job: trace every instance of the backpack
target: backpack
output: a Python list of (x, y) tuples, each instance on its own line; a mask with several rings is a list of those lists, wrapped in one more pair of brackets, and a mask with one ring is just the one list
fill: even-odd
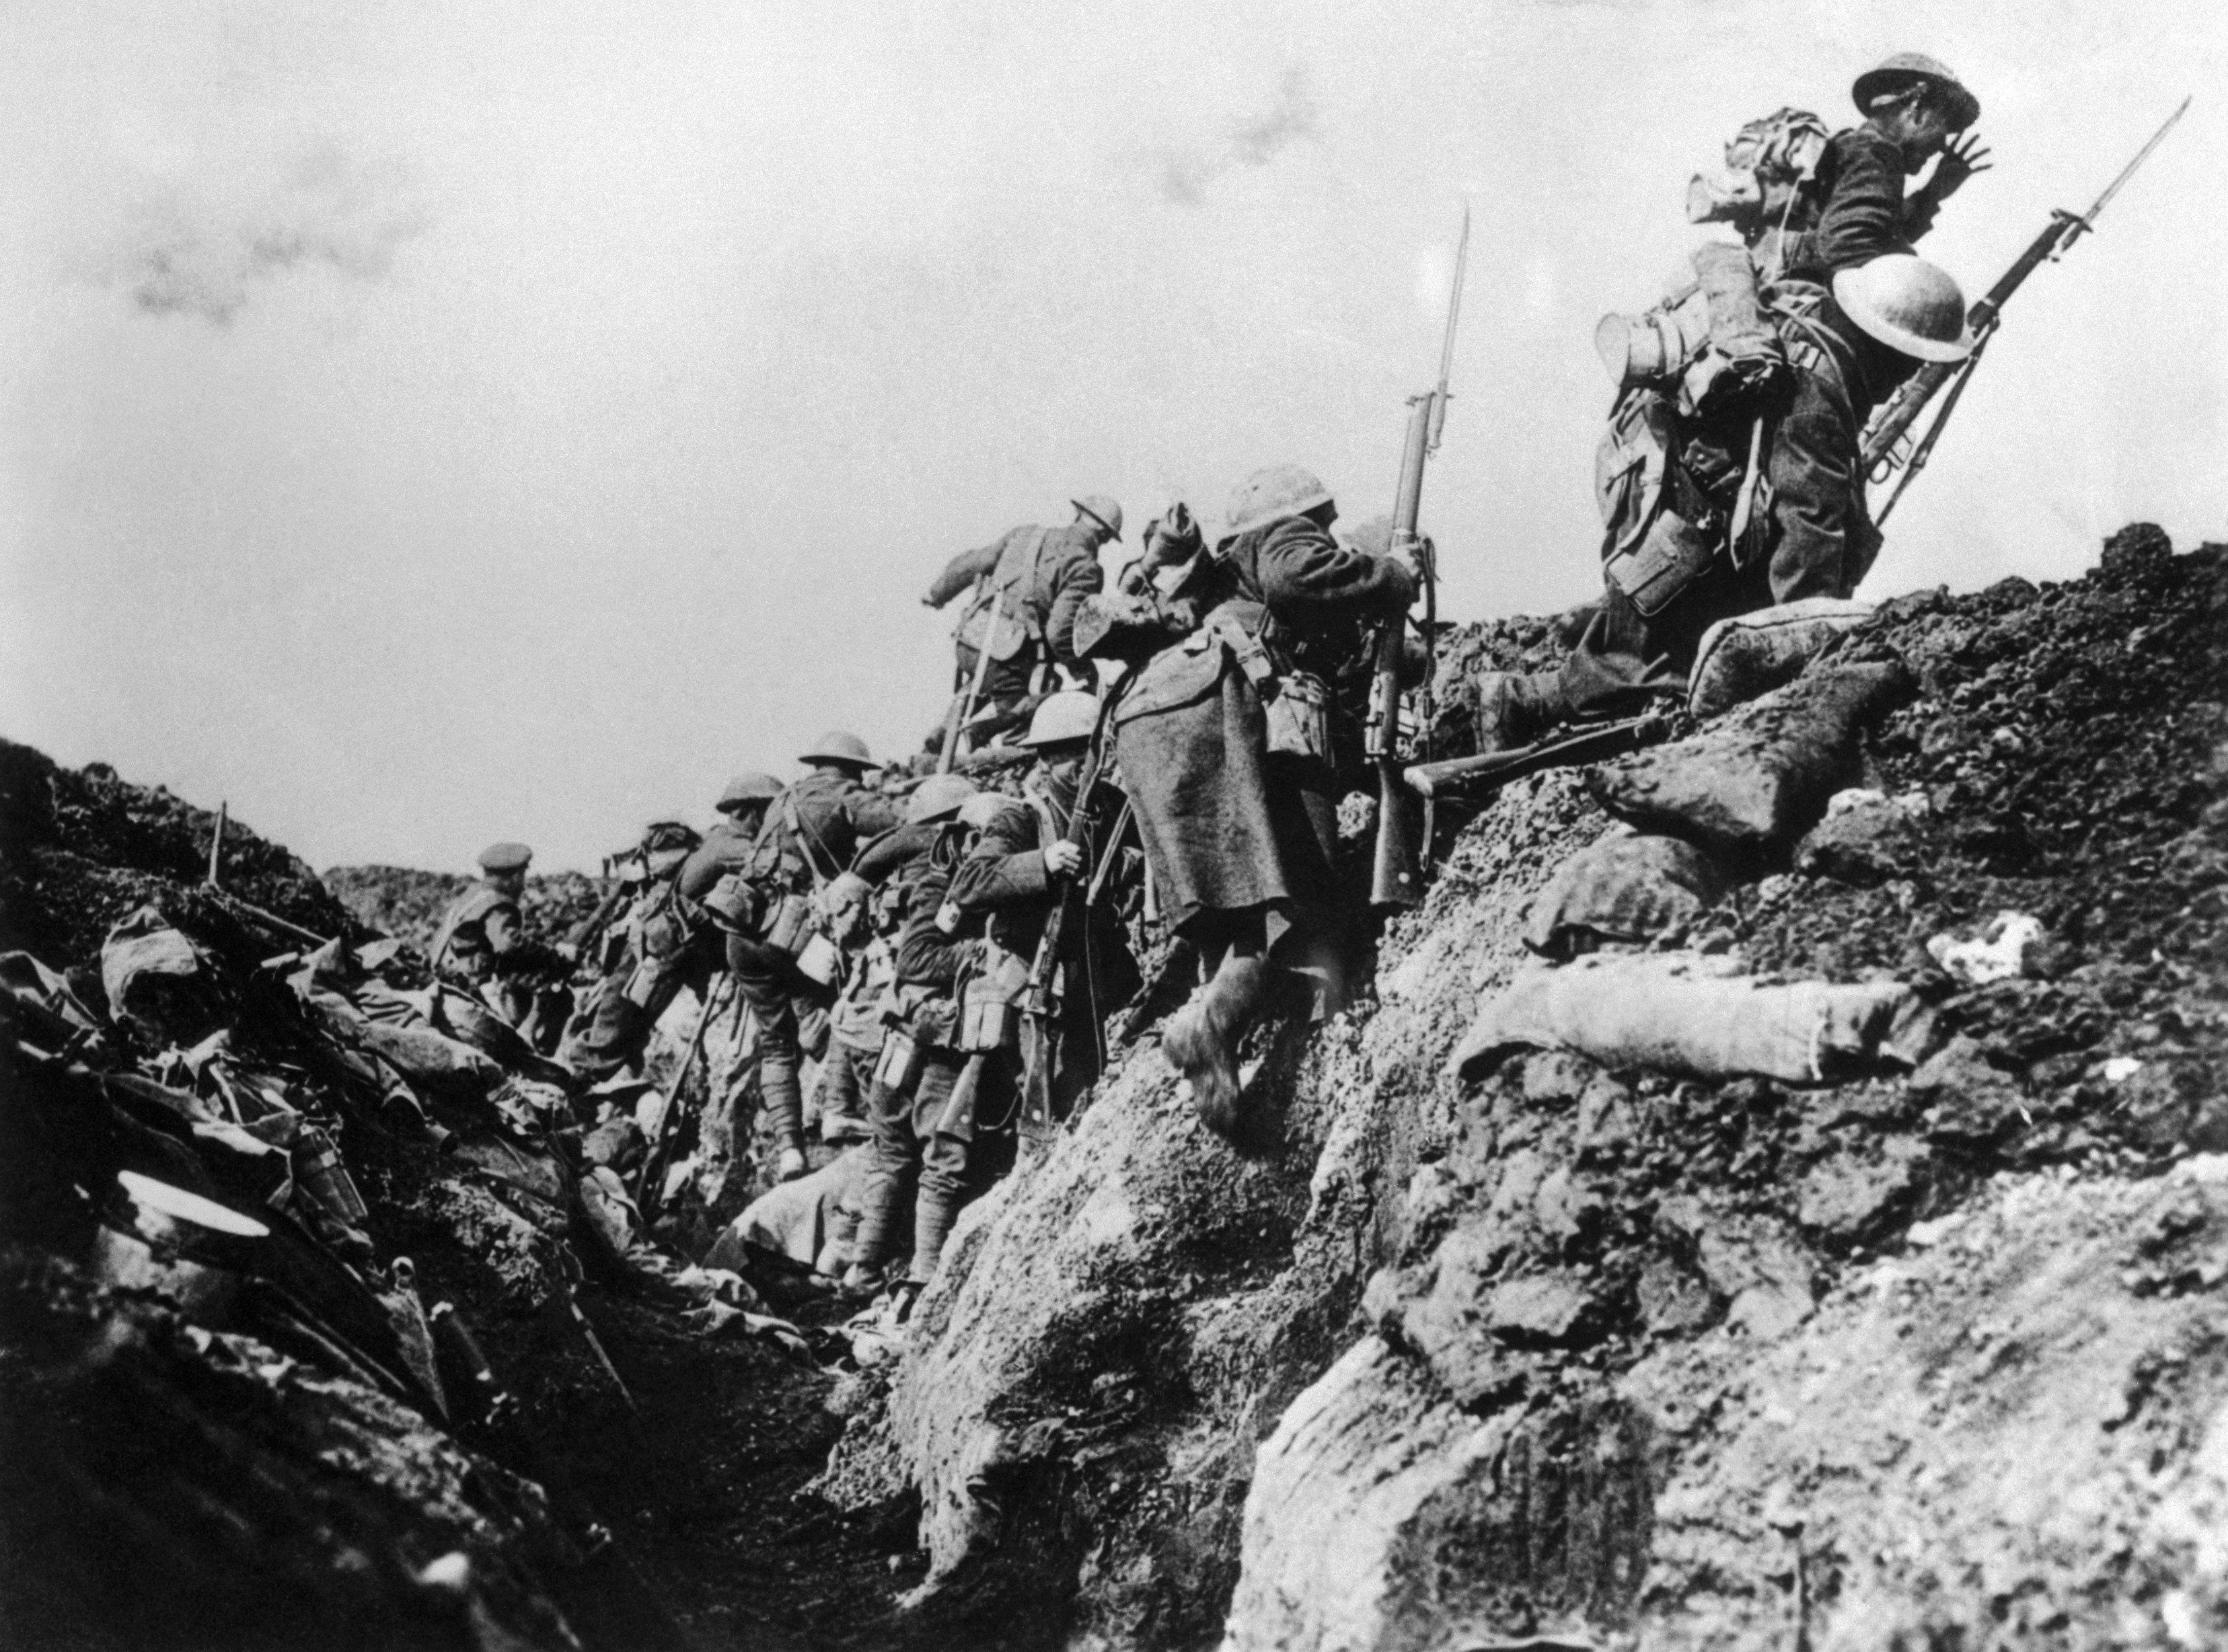
[(1695, 174), (1688, 186), (1687, 207), (1689, 221), (1731, 223), (1750, 245), (1769, 229), (1787, 227), (1790, 219), (1802, 212), (1805, 189), (1814, 180), (1831, 134), (1821, 118), (1809, 112), (1784, 107), (1744, 125), (1725, 146), (1726, 175), (1719, 180)]
[(989, 577), (980, 580), (954, 632), (959, 644), (1002, 663), (1012, 659), (1029, 644), (1041, 637), (1041, 620), (1029, 604), (1048, 529), (1035, 526), (1009, 537)]

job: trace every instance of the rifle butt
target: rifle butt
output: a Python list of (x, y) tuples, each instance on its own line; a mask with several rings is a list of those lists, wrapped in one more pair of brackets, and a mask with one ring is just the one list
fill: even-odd
[(1407, 908), (1421, 904), (1422, 885), (1410, 803), (1395, 765), (1389, 759), (1380, 765), (1379, 802), (1370, 900), (1373, 907)]

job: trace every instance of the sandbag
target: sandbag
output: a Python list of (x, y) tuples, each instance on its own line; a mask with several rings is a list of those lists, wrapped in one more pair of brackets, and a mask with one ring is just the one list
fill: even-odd
[(1478, 1017), (1450, 1059), (1450, 1070), (1462, 1079), (1481, 1078), (1523, 1047), (1569, 1049), (1613, 1070), (1647, 1068), (1703, 1079), (1755, 1075), (1801, 1083), (1828, 1082), (1910, 1059), (1894, 1035), (1917, 1009), (1916, 996), (1902, 983), (1840, 984), (1813, 981), (1780, 983), (1741, 973), (1738, 962), (1714, 954), (1670, 953), (1598, 955), (1559, 967), (1536, 967), (1482, 1000)]
[(1727, 879), (1703, 853), (1684, 840), (1617, 829), (1565, 859), (1527, 907), (1522, 937), (1529, 948), (1546, 957), (1565, 960), (1604, 943), (1645, 943), (1689, 929), (1727, 888)]
[(1727, 857), (1751, 857), (1785, 851), (1822, 816), (1832, 796), (1846, 784), (1856, 763), (1860, 730), (1912, 692), (1911, 677), (1900, 662), (1828, 666), (1812, 670), (1694, 737), (1585, 771), (1586, 787), (1608, 812), (1641, 829), (1677, 835)]
[(1704, 632), (1689, 676), (1688, 710), (1697, 719), (1710, 719), (1794, 680), (1828, 644), (1873, 616), (1873, 604), (1819, 596), (1719, 620)]

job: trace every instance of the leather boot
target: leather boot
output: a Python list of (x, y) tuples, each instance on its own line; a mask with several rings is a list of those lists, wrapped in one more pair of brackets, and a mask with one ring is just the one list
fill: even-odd
[(1239, 1047), (1265, 999), (1270, 978), (1269, 966), (1260, 957), (1226, 956), (1216, 974), (1200, 995), (1169, 1019), (1162, 1035), (1162, 1048), (1191, 1086), (1194, 1107), (1204, 1124), (1228, 1138), (1237, 1134), (1239, 1089)]
[(1481, 673), (1474, 682), (1474, 724), (1477, 755), (1489, 755), (1533, 745), (1568, 714), (1556, 675), (1495, 672)]

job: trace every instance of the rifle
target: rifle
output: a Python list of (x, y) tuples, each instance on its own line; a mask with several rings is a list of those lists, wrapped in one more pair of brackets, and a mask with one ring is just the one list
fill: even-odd
[(704, 1046), (706, 1034), (717, 1013), (727, 1008), (720, 996), (720, 988), (734, 989), (730, 995), (739, 1011), (741, 995), (732, 974), (722, 972), (707, 992), (684, 1059), (669, 1085), (667, 1101), (658, 1117), (655, 1137), (646, 1145), (634, 1195), (647, 1220), (662, 1200), (663, 1171), (676, 1130), (676, 1114), (682, 1110), (684, 1087)]
[[(1375, 907), (1413, 906), (1422, 900), (1416, 840), (1411, 831), (1398, 752), (1406, 619), (1403, 613), (1388, 616), (1380, 631), (1372, 697), (1365, 733), (1365, 752), (1379, 770), (1379, 804), (1370, 902)], [(1449, 381), (1467, 256), (1471, 217), (1467, 202), (1450, 294), (1438, 377), (1434, 389), (1409, 400), (1411, 410), (1393, 515), (1391, 551), (1412, 556), (1422, 578), (1426, 611), (1425, 642), (1430, 658), (1419, 704), (1426, 757), (1430, 737), (1431, 675), (1436, 670), (1436, 553), (1418, 530), (1425, 463), (1439, 445), (1450, 394)], [(1434, 811), (1426, 799), (1424, 852), (1427, 855)]]
[[(623, 881), (615, 881), (593, 910), (567, 933), (565, 943), (584, 956), (597, 936), (606, 925), (631, 892), (631, 886)], [(611, 875), (606, 862), (606, 877)], [(629, 857), (621, 856), (621, 865)]]
[[(1905, 472), (1873, 521), (1884, 522), (1909, 483), (1925, 465), (2000, 323), (2002, 307), (2043, 261), (2055, 261), (2092, 227), (2098, 215), (2154, 150), (2189, 106), (2187, 96), (2084, 215), (2054, 208), (2047, 226), (1969, 312), (1966, 321), (1975, 343), (1961, 362), (1923, 363), (1882, 409), (1866, 434), (1861, 451), (1862, 464), (1874, 483), (1883, 482), (1898, 468)], [(1899, 454), (1898, 443), (1931, 400), (1947, 384), (1950, 392), (1923, 439)]]
[(985, 684), (992, 646), (1009, 611), (1014, 586), (1008, 586), (996, 606), (980, 648), (970, 686), (963, 697), (956, 697), (948, 714), (937, 771), (939, 774), (951, 772), (961, 731), (979, 702)]
[[(1022, 1082), (1024, 1117), (1047, 1122), (1051, 1118), (1053, 1000), (1051, 983), (1071, 936), (1103, 881), (1079, 868), (1069, 877), (1042, 933), (1020, 1002), (1023, 1021), (1034, 1026), (1034, 1034)], [(1093, 815), (1092, 807), (1103, 767), (1111, 713), (1125, 682), (1117, 682), (1101, 701), (1097, 723), (1078, 784), (1074, 807), (1065, 840), (1080, 849), (1087, 847)]]
[(1622, 755), (1661, 740), (1669, 733), (1670, 720), (1656, 714), (1604, 724), (1530, 746), (1488, 754), (1416, 765), (1405, 770), (1406, 783), (1428, 799), (1440, 795), (1470, 797), (1544, 770), (1592, 762)]

